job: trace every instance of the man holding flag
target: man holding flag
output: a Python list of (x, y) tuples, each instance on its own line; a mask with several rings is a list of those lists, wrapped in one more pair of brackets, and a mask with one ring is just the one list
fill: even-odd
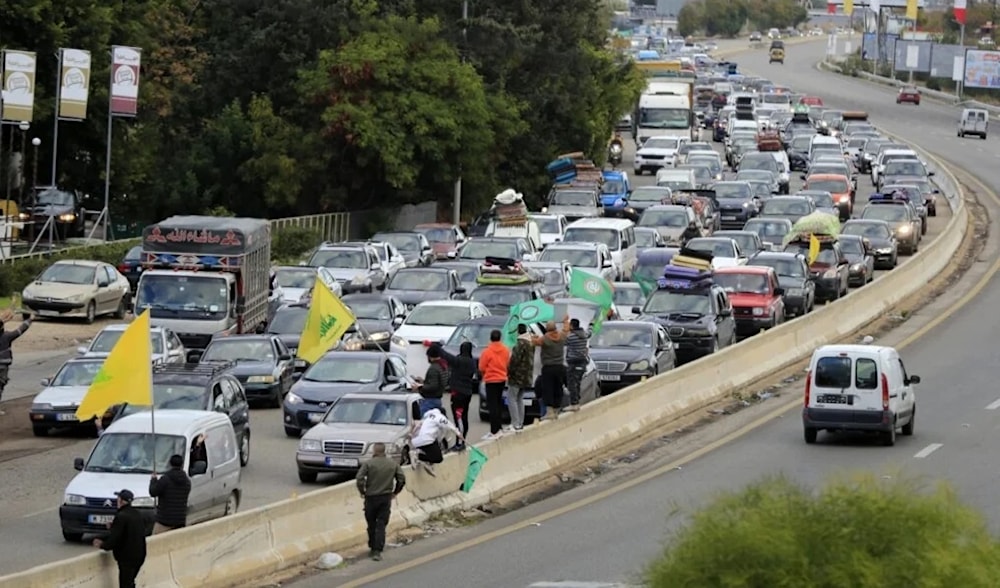
[(602, 323), (606, 317), (610, 315), (613, 306), (614, 290), (610, 283), (599, 276), (584, 270), (573, 268), (570, 275), (569, 292), (570, 296), (588, 301), (598, 306), (599, 311), (593, 319), (592, 334), (600, 333)]

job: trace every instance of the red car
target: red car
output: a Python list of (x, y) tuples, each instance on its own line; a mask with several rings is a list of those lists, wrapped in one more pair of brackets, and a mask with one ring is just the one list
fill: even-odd
[(804, 105), (812, 107), (822, 107), (825, 105), (821, 97), (815, 96), (803, 96), (799, 101), (799, 105)]
[(784, 289), (780, 287), (778, 277), (772, 267), (746, 265), (743, 266), (720, 268), (713, 271), (713, 281), (727, 292), (733, 309), (737, 335), (743, 337), (750, 336), (783, 323), (786, 315), (783, 299)]
[(897, 96), (896, 103), (900, 104), (905, 102), (912, 103), (916, 105), (920, 105), (921, 96), (920, 91), (914, 87), (901, 87)]

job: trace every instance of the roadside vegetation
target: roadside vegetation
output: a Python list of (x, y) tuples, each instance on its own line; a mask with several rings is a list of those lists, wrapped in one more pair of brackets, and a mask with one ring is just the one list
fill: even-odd
[(712, 36), (735, 37), (748, 30), (766, 31), (771, 28), (783, 29), (800, 25), (808, 20), (808, 11), (802, 4), (794, 0), (696, 0), (686, 3), (678, 14), (678, 33), (684, 36), (702, 34)]
[(693, 515), (691, 521), (671, 539), (662, 556), (648, 568), (646, 580), (652, 588), (698, 588), (709, 586), (724, 588), (842, 588), (846, 586), (874, 588), (963, 586), (969, 588), (995, 586), (1000, 573), (1000, 545), (989, 535), (981, 515), (960, 502), (952, 490), (944, 486), (928, 489), (912, 480), (883, 480), (867, 474), (857, 477), (837, 480), (816, 491), (780, 478), (760, 481), (740, 491), (722, 495)]

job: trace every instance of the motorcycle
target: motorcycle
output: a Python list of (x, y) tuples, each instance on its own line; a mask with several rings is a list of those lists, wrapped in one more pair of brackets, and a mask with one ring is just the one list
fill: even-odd
[(623, 146), (619, 143), (612, 143), (609, 149), (608, 160), (614, 169), (618, 166), (621, 165), (623, 157)]

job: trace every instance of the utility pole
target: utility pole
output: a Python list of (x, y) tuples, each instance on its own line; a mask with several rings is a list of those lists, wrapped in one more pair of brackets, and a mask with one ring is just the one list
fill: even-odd
[[(453, 224), (459, 225), (461, 220), (462, 186), (462, 180), (461, 169), (459, 166), (459, 175), (454, 184), (453, 205)], [(462, 29), (463, 43), (462, 61), (465, 62), (465, 53), (467, 50), (467, 31), (468, 9), (468, 0), (463, 0), (462, 9), (463, 31)]]

